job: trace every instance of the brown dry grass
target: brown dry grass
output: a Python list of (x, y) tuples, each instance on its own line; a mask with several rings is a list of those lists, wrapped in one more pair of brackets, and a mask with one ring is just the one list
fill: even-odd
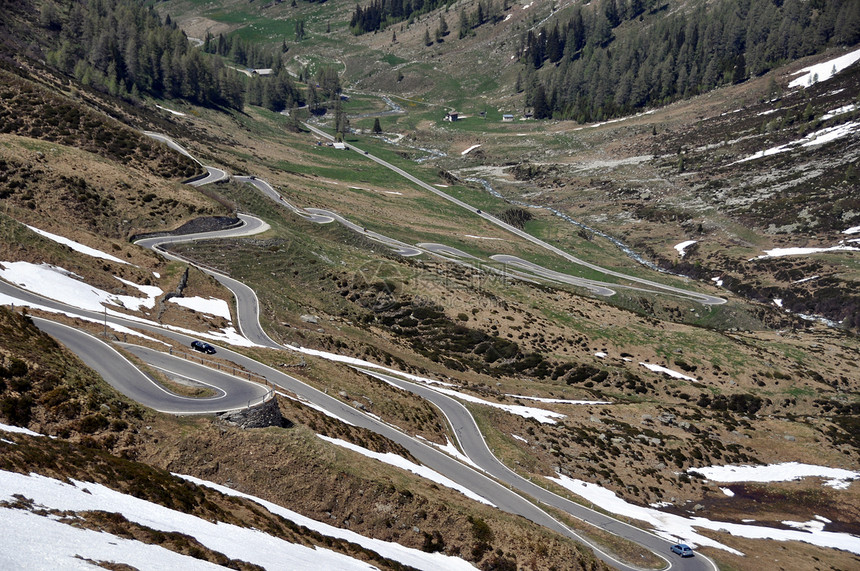
[[(675, 471), (710, 463), (796, 459), (839, 466), (856, 466), (857, 450), (832, 444), (833, 421), (816, 410), (815, 398), (840, 399), (857, 390), (857, 339), (826, 329), (767, 331), (766, 324), (789, 324), (775, 309), (735, 301), (711, 315), (695, 306), (642, 296), (617, 295), (613, 303), (582, 297), (568, 291), (499, 282), (476, 288), (471, 276), (434, 261), (390, 262), (403, 271), (402, 292), (443, 301), (450, 320), (465, 312), (468, 326), (490, 331), (562, 362), (591, 364), (609, 373), (604, 381), (568, 385), (563, 378), (540, 381), (524, 376), (493, 378), (470, 371), (456, 373), (415, 353), (408, 343), (382, 326), (362, 326), (352, 319), (362, 311), (341, 299), (334, 281), (351, 277), (339, 262), (360, 251), (367, 261), (378, 252), (341, 229), (315, 228), (280, 213), (273, 234), (285, 241), (304, 233), (331, 262), (316, 256), (317, 270), (300, 274), (297, 270), (267, 277), (251, 272), (241, 275), (260, 290), (267, 320), (276, 337), (382, 361), (388, 355), (410, 369), (457, 381), (482, 397), (511, 403), (505, 393), (572, 398), (608, 398), (616, 404), (598, 407), (546, 405), (569, 415), (560, 426), (539, 425), (496, 411), (475, 410), (492, 444), (507, 462), (530, 474), (552, 474), (555, 467), (606, 486), (628, 499), (642, 503), (673, 498), (680, 510), (686, 502), (702, 502), (708, 514), (734, 515), (713, 485), (676, 478)], [(320, 152), (309, 135), (283, 134), (279, 120), (252, 109), (243, 117), (204, 111), (187, 119), (190, 131), (205, 135), (188, 146), (199, 157), (237, 173), (249, 172), (271, 180), (299, 205), (330, 207), (398, 231), (408, 219), (417, 237), (432, 234), (458, 244), (465, 232), (509, 239), (482, 222), (474, 225), (424, 209), (424, 194), (401, 181), (378, 183), (376, 168), (358, 155)], [(171, 228), (192, 214), (224, 211), (187, 188), (132, 173), (95, 155), (47, 143), (3, 135), (0, 153), (16, 166), (38, 164), (40, 184), (27, 185), (8, 202), (10, 215), (94, 246), (115, 250), (146, 269), (125, 270), (138, 279), (153, 268), (162, 273), (164, 290), (175, 287), (181, 265), (168, 266), (120, 241), (133, 231)], [(358, 492), (387, 479), (397, 484), (391, 494), (416, 487), (445, 506), (454, 496), (404, 479), (402, 475), (372, 467), (369, 462), (320, 446), (306, 427), (287, 437), (272, 431), (243, 435), (196, 421), (182, 421), (180, 435), (166, 422), (141, 449), (141, 454), (164, 467), (190, 465), (198, 471), (284, 500), (282, 486), (307, 501), (307, 509), (414, 543), (421, 539), (383, 517), (367, 522), (375, 507)], [(554, 135), (576, 139), (579, 145), (544, 156), (545, 161), (583, 170), (572, 180), (538, 182), (536, 187), (552, 204), (577, 205), (577, 217), (671, 256), (673, 237), (687, 232), (680, 219), (645, 225), (631, 210), (661, 200), (672, 205), (697, 178), (669, 173), (658, 164), (632, 168), (618, 161), (648, 154), (687, 132), (694, 103), (674, 107), (658, 115), (581, 131), (571, 124), (558, 124)], [(309, 367), (300, 373), (316, 386), (346, 391), (350, 398), (371, 404), (371, 411), (413, 432), (441, 442), (444, 435), (436, 412), (407, 395), (332, 363), (308, 359)], [(114, 216), (96, 225), (91, 210), (73, 211), (50, 188), (63, 176), (84, 178), (99, 198), (109, 195), (122, 202)], [(769, 242), (715, 217), (712, 244), (701, 248), (704, 255), (721, 248), (738, 258)], [(742, 392), (771, 400), (755, 416), (717, 411), (695, 404), (700, 396)], [(639, 366), (640, 360), (676, 368), (678, 359), (694, 365), (702, 385), (664, 378)], [(470, 505), (449, 518), (441, 507), (431, 526), (451, 525), (455, 544), (470, 549), (463, 513), (475, 513)], [(55, 248), (42, 258), (38, 248), (14, 248), (10, 239), (2, 252), (13, 259), (67, 261), (75, 258)], [(196, 328), (211, 327), (210, 320), (169, 305), (162, 315), (166, 322)], [(193, 271), (187, 295), (227, 297), (211, 280)], [(358, 182), (299, 172), (307, 167), (361, 169)], [(75, 264), (92, 283), (109, 284), (118, 268), (88, 268), (82, 257)], [(484, 148), (486, 160), (526, 146), (512, 137), (500, 138), (505, 148)], [(855, 491), (828, 496), (822, 505), (833, 514), (839, 501), (855, 509)], [(512, 527), (503, 541), (521, 554), (533, 542)], [(651, 199), (628, 193), (616, 176), (629, 183), (647, 180)], [(807, 513), (808, 504), (768, 511), (767, 520)], [(261, 240), (235, 249), (262, 257), (272, 242)], [(508, 240), (492, 243), (499, 251), (535, 253)], [(310, 311), (324, 316), (320, 327), (304, 324), (296, 317)], [(708, 98), (704, 114), (714, 117), (728, 105)], [(564, 560), (568, 547), (563, 545), (540, 562)], [(788, 544), (788, 557), (804, 557), (807, 546)], [(666, 138), (654, 143), (649, 132), (655, 121)], [(224, 244), (193, 249), (203, 259)], [(300, 416), (308, 425), (324, 422), (305, 410)], [(655, 419), (664, 412), (676, 415), (670, 423)], [(661, 439), (658, 445), (644, 442), (638, 435)], [(528, 444), (507, 437), (510, 433), (528, 438)], [(464, 145), (464, 138), (451, 137), (451, 146)], [(597, 350), (610, 354), (604, 361), (593, 357)], [(360, 475), (348, 467), (354, 462), (364, 469)], [(374, 473), (373, 485), (360, 478)], [(351, 504), (368, 508), (352, 513)], [(285, 357), (266, 354), (270, 362)], [(808, 498), (792, 489), (793, 498)], [(289, 479), (299, 472), (307, 479)]]
[(225, 213), (223, 206), (213, 202), (189, 186), (167, 181), (153, 174), (130, 171), (125, 167), (95, 154), (59, 144), (5, 134), (0, 136), (0, 159), (6, 161), (5, 175), (0, 187), (5, 191), (4, 210), (19, 220), (45, 230), (61, 234), (94, 247), (104, 247), (105, 238), (111, 239), (122, 257), (136, 264), (136, 249), (122, 241), (135, 234), (147, 231), (169, 230), (194, 217)]
[[(152, 425), (159, 445), (142, 449), (140, 459), (172, 471), (176, 470), (230, 486), (239, 491), (254, 494), (309, 516), (385, 540), (394, 541), (420, 549), (424, 543), (424, 533), (441, 532), (446, 552), (470, 559), (475, 543), (468, 517), (484, 519), (490, 527), (494, 538), (487, 558), (499, 553), (536, 569), (549, 569), (559, 561), (568, 561), (575, 569), (582, 560), (575, 546), (517, 518), (465, 499), (458, 493), (320, 440), (306, 427), (299, 425), (290, 430), (274, 429), (242, 431), (195, 418), (181, 436), (167, 426)], [(288, 405), (285, 412), (289, 415), (292, 408)]]

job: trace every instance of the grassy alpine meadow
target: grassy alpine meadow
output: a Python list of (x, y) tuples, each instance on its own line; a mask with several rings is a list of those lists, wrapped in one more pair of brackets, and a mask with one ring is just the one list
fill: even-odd
[[(281, 176), (285, 195), (296, 200), (296, 205), (330, 208), (362, 226), (407, 243), (434, 242), (453, 245), (484, 259), (499, 253), (519, 254), (530, 252), (531, 259), (548, 268), (578, 276), (613, 283), (619, 279), (587, 268), (576, 266), (505, 232), (474, 216), (477, 226), (467, 233), (501, 240), (467, 239), (459, 221), (464, 214), (461, 208), (423, 189), (417, 188), (400, 176), (353, 151), (336, 149), (325, 144), (317, 144), (313, 135), (291, 135), (286, 139), (278, 133), (286, 120), (282, 115), (260, 110), (256, 121), (244, 121), (252, 139), (260, 136), (271, 142), (293, 141), (300, 146), (300, 153), (284, 153), (288, 160), (269, 163), (276, 183)], [(552, 216), (540, 214), (526, 224), (526, 230), (538, 237), (568, 248), (575, 255), (603, 266), (670, 283), (675, 280), (648, 271), (634, 263), (615, 247), (602, 247), (602, 239), (586, 240), (570, 231), (571, 225)], [(428, 180), (438, 179), (435, 171), (403, 159), (390, 146), (375, 139), (358, 135), (346, 140)], [(476, 186), (449, 185), (436, 183), (443, 191), (489, 213), (499, 215), (511, 206)], [(295, 176), (317, 180), (310, 195), (303, 200), (296, 193), (306, 182), (296, 180)], [(414, 222), (408, 228), (400, 223), (405, 215)], [(246, 160), (250, 157), (244, 152), (240, 157)]]

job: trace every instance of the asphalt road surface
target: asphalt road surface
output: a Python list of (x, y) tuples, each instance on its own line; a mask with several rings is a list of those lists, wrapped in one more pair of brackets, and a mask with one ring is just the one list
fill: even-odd
[(137, 402), (158, 411), (173, 414), (207, 414), (244, 408), (263, 402), (270, 392), (263, 384), (251, 382), (159, 352), (142, 347), (126, 345), (127, 349), (148, 363), (210, 386), (217, 392), (212, 398), (193, 398), (181, 396), (168, 391), (140, 370), (115, 349), (100, 339), (90, 334), (59, 323), (40, 318), (33, 318), (34, 323), (42, 330), (59, 341), (117, 390)]
[(289, 202), (266, 181), (253, 176), (233, 176), (234, 180), (253, 185), (265, 195), (274, 201), (286, 207), (299, 216), (307, 220), (318, 223), (323, 224), (334, 222), (334, 218), (328, 216), (313, 214), (294, 205)]
[[(481, 495), (503, 510), (520, 515), (579, 541), (585, 541), (514, 489), (540, 502), (555, 506), (597, 526), (646, 546), (667, 558), (671, 567), (694, 570), (717, 569), (710, 560), (700, 555), (690, 559), (680, 559), (669, 553), (669, 542), (553, 494), (514, 473), (499, 462), (487, 447), (471, 415), (458, 401), (414, 383), (386, 375), (386, 380), (434, 402), (448, 416), (458, 441), (465, 452), (486, 474), (476, 470), (419, 441), (288, 375), (224, 348), (219, 348), (219, 355), (267, 378), (270, 383), (280, 386), (348, 421), (388, 437), (404, 446), (423, 464), (436, 470)], [(165, 412), (187, 412), (185, 404), (172, 400), (170, 405), (150, 395), (152, 381), (124, 359), (117, 359), (118, 353), (93, 336), (54, 324), (46, 327), (110, 382), (121, 383), (117, 388), (134, 399)], [(225, 410), (228, 398), (235, 398), (243, 407), (251, 402), (249, 384), (233, 385), (238, 379), (223, 378), (210, 370), (201, 370), (188, 364), (180, 364), (164, 354), (146, 357), (177, 374), (211, 383), (219, 393), (214, 399), (191, 399), (210, 411)], [(259, 324), (259, 303), (252, 289), (222, 274), (202, 267), (236, 295), (239, 327), (247, 338), (263, 346), (284, 349), (270, 338)], [(61, 310), (157, 332), (188, 345), (192, 337), (151, 325), (143, 325), (120, 317), (79, 310), (35, 296), (8, 284), (0, 283), (0, 289), (20, 298), (30, 298), (43, 305), (55, 305)], [(157, 249), (168, 257), (179, 259), (163, 250), (166, 244), (201, 239), (248, 235), (268, 229), (264, 222), (242, 214), (243, 226), (219, 232), (171, 237), (150, 238), (139, 242), (143, 246)], [(617, 568), (634, 570), (596, 549), (598, 556)], [(335, 219), (340, 217), (326, 211), (307, 211), (310, 215)], [(390, 166), (429, 190), (441, 194), (437, 190)], [(206, 170), (216, 179), (227, 174), (218, 169)], [(725, 302), (719, 298), (713, 298), (710, 303)], [(698, 295), (678, 289), (687, 296)], [(258, 385), (260, 391), (265, 392), (265, 387)]]
[[(350, 144), (348, 148), (354, 149), (371, 160), (391, 170), (422, 188), (431, 192), (455, 204), (477, 216), (518, 236), (558, 255), (572, 263), (586, 267), (604, 274), (620, 278), (644, 286), (641, 291), (652, 291), (692, 300), (707, 305), (717, 305), (726, 303), (726, 299), (711, 295), (692, 291), (629, 275), (603, 268), (580, 259), (563, 250), (544, 241), (464, 202), (419, 179), (400, 168), (386, 161), (368, 153)], [(317, 135), (330, 139), (334, 139), (331, 135), (305, 122), (304, 126)], [(602, 284), (610, 288), (614, 284)]]
[[(647, 547), (658, 554), (666, 554), (671, 567), (693, 570), (708, 570), (717, 568), (709, 559), (701, 556), (683, 559), (673, 557), (669, 550), (670, 543), (654, 535), (560, 497), (517, 475), (502, 464), (487, 447), (479, 430), (468, 410), (455, 400), (411, 382), (388, 377), (404, 388), (422, 396), (452, 415), (455, 434), (465, 453), (488, 474), (542, 502), (559, 508), (585, 521)], [(233, 353), (230, 358), (250, 370), (266, 376), (272, 383), (283, 387), (345, 419), (391, 438), (407, 448), (419, 461), (484, 496), (502, 509), (519, 514), (580, 541), (585, 541), (538, 507), (521, 496), (496, 500), (488, 496), (500, 493), (496, 488), (486, 483), (473, 488), (474, 470), (440, 453), (418, 441), (369, 417), (288, 375), (276, 371), (267, 375), (258, 369), (261, 364)], [(278, 349), (283, 348), (269, 337), (259, 324), (259, 304), (255, 292), (245, 284), (216, 272), (206, 270), (236, 295), (238, 320), (243, 334), (255, 343)], [(365, 230), (334, 213), (319, 209), (307, 209), (304, 213), (326, 221), (335, 220), (358, 232)], [(258, 179), (249, 177), (243, 182), (249, 182), (277, 201), (283, 202), (301, 214), (281, 197), (270, 185)], [(169, 241), (224, 237), (224, 231), (204, 235), (171, 237)], [(629, 568), (605, 554), (594, 548), (598, 556), (617, 568)], [(246, 233), (260, 231), (251, 218), (245, 215)], [(516, 260), (525, 265), (524, 269), (554, 273), (523, 260)], [(166, 243), (164, 237), (151, 240), (160, 241), (159, 251)], [(393, 247), (410, 245), (395, 242)], [(379, 235), (384, 240), (392, 239)]]
[[(424, 385), (408, 381), (376, 371), (358, 368), (362, 372), (413, 393), (432, 403), (444, 413), (463, 453), (486, 473), (509, 486), (516, 489), (541, 503), (555, 507), (579, 519), (643, 546), (672, 561), (670, 550), (672, 543), (655, 535), (562, 497), (517, 474), (501, 463), (488, 447), (470, 412), (456, 399), (438, 392)], [(678, 561), (674, 564), (680, 569), (714, 570), (709, 560), (700, 556), (696, 558)]]

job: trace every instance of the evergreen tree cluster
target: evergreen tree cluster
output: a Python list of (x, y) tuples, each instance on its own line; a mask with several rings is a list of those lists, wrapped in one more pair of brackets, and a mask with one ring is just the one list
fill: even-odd
[(337, 71), (332, 66), (324, 66), (317, 70), (316, 76), (313, 77), (309, 68), (305, 68), (300, 75), (308, 84), (306, 102), (312, 113), (317, 114), (323, 113), (329, 108), (333, 106), (338, 109), (340, 105), (340, 96), (342, 89)]
[(517, 91), (525, 91), (525, 104), (533, 107), (536, 118), (554, 117), (585, 122), (621, 115), (704, 92), (718, 86), (741, 82), (750, 77), (760, 75), (783, 63), (817, 52), (828, 46), (854, 44), (860, 40), (860, 3), (856, 0), (722, 0), (700, 4), (694, 8), (669, 10), (667, 0), (603, 0), (575, 8), (567, 23), (556, 22), (528, 32), (522, 37), (516, 54), (525, 67), (517, 83)]
[(247, 90), (247, 103), (251, 105), (260, 106), (275, 112), (279, 112), (302, 105), (304, 101), (303, 95), (285, 69), (281, 68), (278, 72), (269, 77), (254, 76), (249, 80)]
[(229, 59), (238, 65), (254, 69), (271, 69), (271, 77), (252, 76), (247, 85), (247, 104), (261, 106), (276, 112), (302, 105), (305, 97), (283, 66), (281, 55), (286, 51), (286, 44), (275, 50), (262, 47), (236, 36), (225, 36), (221, 33), (216, 37), (207, 33), (202, 46), (203, 51)]
[(383, 29), (392, 24), (412, 19), (446, 5), (447, 0), (374, 0), (364, 8), (357, 4), (349, 25), (350, 29), (354, 35), (358, 35)]
[(46, 0), (41, 15), (41, 23), (46, 30), (57, 36), (56, 48), (46, 51), (46, 61), (67, 73), (72, 74), (82, 83), (103, 89), (116, 96), (136, 98), (143, 93), (162, 98), (182, 98), (202, 106), (220, 106), (241, 109), (244, 98), (244, 84), (235, 72), (226, 68), (218, 59), (206, 57), (199, 50), (190, 48), (187, 37), (167, 17), (164, 23), (151, 6), (132, 0)]
[[(262, 47), (252, 42), (248, 42), (237, 36), (225, 36), (220, 33), (217, 37), (207, 32), (202, 47), (204, 52), (221, 56), (232, 61), (238, 65), (250, 68), (273, 68), (280, 60), (280, 54), (269, 48)], [(280, 51), (286, 51), (282, 47)]]
[(461, 8), (459, 15), (459, 40), (471, 34), (473, 30), (487, 23), (497, 23), (503, 20), (503, 13), (509, 9), (508, 0), (503, 0), (503, 4), (496, 4), (491, 0), (478, 0), (472, 13), (467, 16), (465, 8)]
[[(381, 30), (395, 23), (412, 20), (435, 9), (451, 5), (447, 0), (373, 0), (369, 5), (363, 8), (357, 5), (350, 22), (350, 28), (354, 35), (358, 35)], [(510, 6), (510, 0), (502, 0), (497, 4), (492, 0), (478, 0), (472, 13), (467, 16), (465, 9), (461, 9), (459, 19), (459, 39), (463, 38), (475, 28), (487, 23), (496, 23), (502, 20), (504, 11), (508, 10)], [(447, 23), (441, 33), (436, 33), (437, 41), (448, 34)]]
[[(75, 77), (83, 83), (106, 91), (113, 95), (133, 99), (146, 95), (167, 99), (183, 99), (201, 106), (241, 109), (245, 103), (261, 106), (277, 112), (304, 104), (304, 95), (283, 67), (281, 56), (286, 44), (277, 49), (264, 48), (237, 37), (207, 34), (201, 50), (191, 46), (186, 35), (167, 16), (164, 21), (151, 7), (135, 0), (45, 0), (40, 16), (40, 24), (53, 38), (47, 42), (53, 46), (45, 51), (48, 63)], [(224, 64), (224, 58), (244, 67), (272, 69), (271, 77), (254, 76), (249, 79)]]

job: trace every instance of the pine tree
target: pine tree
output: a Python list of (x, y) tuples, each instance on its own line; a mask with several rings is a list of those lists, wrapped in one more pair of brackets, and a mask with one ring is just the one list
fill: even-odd
[(289, 120), (287, 124), (287, 129), (292, 132), (297, 133), (302, 131), (301, 125), (300, 110), (296, 107), (292, 107), (289, 112)]
[(433, 42), (430, 37), (429, 28), (425, 28), (424, 39), (423, 39), (425, 47), (426, 46), (430, 46), (434, 43)]
[(538, 85), (535, 91), (533, 104), (534, 112), (534, 119), (545, 119), (551, 116), (550, 108), (546, 99), (545, 89), (544, 89), (543, 85)]
[(57, 7), (53, 1), (43, 2), (40, 14), (40, 24), (44, 27), (55, 31), (60, 29), (61, 25)]
[(339, 99), (335, 104), (335, 132), (339, 135), (341, 140), (343, 140), (343, 136), (350, 130), (350, 124), (346, 114), (343, 110)]
[(743, 82), (746, 78), (746, 65), (744, 56), (745, 55), (741, 54), (737, 57), (733, 72), (732, 83), (737, 84)]
[(308, 87), (306, 101), (307, 104), (310, 109), (311, 113), (316, 114), (319, 110), (319, 94), (314, 84), (312, 82)]
[(459, 16), (459, 27), (458, 38), (461, 39), (465, 38), (470, 32), (470, 26), (469, 21), (463, 8), (460, 9)]
[(563, 46), (560, 39), (557, 23), (548, 34), (546, 46), (546, 57), (553, 63), (557, 63), (561, 58), (563, 54)]
[(382, 132), (381, 124), (380, 123), (379, 118), (375, 118), (374, 124), (372, 130), (373, 133), (378, 134)]
[(605, 0), (604, 7), (604, 13), (608, 21), (612, 28), (617, 27), (620, 23), (620, 17), (618, 7), (615, 0)]
[(254, 106), (261, 106), (263, 102), (263, 87), (261, 78), (257, 75), (249, 80), (246, 95), (248, 104)]

